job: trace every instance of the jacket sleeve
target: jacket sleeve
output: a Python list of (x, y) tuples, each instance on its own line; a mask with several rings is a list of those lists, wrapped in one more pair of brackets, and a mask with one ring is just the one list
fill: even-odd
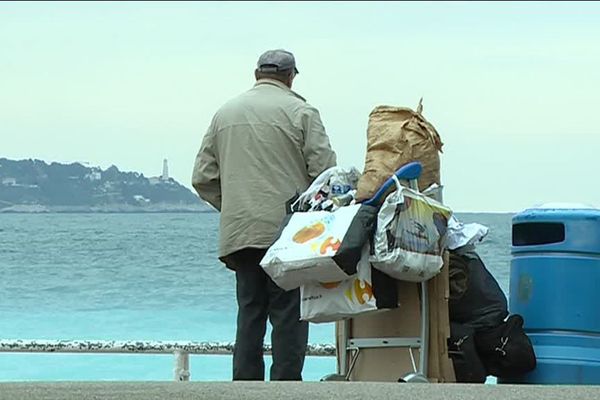
[(220, 175), (217, 150), (215, 140), (214, 124), (212, 123), (204, 137), (199, 151), (196, 158), (192, 176), (192, 185), (200, 197), (219, 211), (221, 210), (221, 194)]
[(336, 155), (331, 147), (330, 142), (323, 125), (318, 110), (308, 105), (302, 114), (301, 124), (304, 135), (304, 140), (303, 153), (309, 177), (313, 179), (317, 177), (320, 173), (327, 169), (336, 165)]

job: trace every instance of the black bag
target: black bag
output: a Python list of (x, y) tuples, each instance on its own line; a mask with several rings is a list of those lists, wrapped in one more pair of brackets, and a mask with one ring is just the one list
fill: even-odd
[(488, 373), (499, 378), (510, 378), (518, 376), (533, 370), (536, 366), (536, 358), (533, 347), (530, 340), (523, 329), (523, 317), (517, 314), (513, 314), (505, 322), (494, 328), (477, 332), (475, 335), (475, 342), (477, 350), (481, 357)]
[(376, 307), (380, 309), (398, 308), (398, 288), (397, 281), (386, 274), (371, 266), (371, 282), (374, 296), (376, 300)]
[(468, 325), (476, 330), (487, 329), (495, 327), (502, 323), (508, 314), (507, 300), (498, 283), (493, 276), (486, 268), (483, 262), (476, 252), (472, 250), (466, 251), (454, 250), (450, 252), (449, 267), (449, 284), (450, 288), (449, 311), (450, 320), (456, 322)]
[(349, 275), (356, 273), (357, 269), (357, 265), (362, 255), (362, 250), (364, 246), (371, 238), (375, 229), (378, 210), (376, 207), (364, 204), (361, 204), (359, 209), (352, 221), (341, 245), (336, 254), (332, 258), (335, 263)]
[(474, 338), (475, 331), (471, 327), (452, 322), (450, 323), (451, 335), (448, 341), (448, 353), (453, 363), (456, 378), (456, 382), (463, 383), (484, 383), (486, 379), (487, 375), (485, 367), (476, 349)]

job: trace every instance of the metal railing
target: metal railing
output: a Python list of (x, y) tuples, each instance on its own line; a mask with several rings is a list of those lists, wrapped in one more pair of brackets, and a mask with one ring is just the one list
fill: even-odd
[[(189, 381), (190, 376), (189, 361), (189, 354), (202, 355), (229, 355), (233, 354), (234, 343), (204, 342), (156, 341), (97, 341), (75, 340), (12, 340), (0, 339), (0, 352), (11, 353), (109, 353), (128, 354), (132, 353), (141, 354), (171, 354), (175, 355), (174, 374), (175, 381)], [(308, 344), (306, 356), (336, 356), (336, 347), (331, 344)], [(271, 354), (271, 345), (264, 345), (264, 354)]]

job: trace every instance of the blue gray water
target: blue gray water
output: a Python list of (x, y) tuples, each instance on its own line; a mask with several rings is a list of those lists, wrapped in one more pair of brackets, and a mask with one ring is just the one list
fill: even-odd
[[(218, 213), (200, 214), (0, 214), (0, 339), (138, 340), (234, 341), (236, 312), (234, 275), (217, 261)], [(46, 380), (172, 380), (173, 357), (169, 355), (108, 355), (0, 353), (0, 381)], [(490, 228), (489, 236), (478, 247), (479, 253), (506, 293), (508, 289), (510, 238), (510, 214), (458, 214), (460, 221), (482, 223)], [(231, 356), (191, 356), (191, 380), (231, 380)], [(306, 380), (317, 380), (325, 374), (335, 372), (335, 359), (308, 357), (303, 374)], [(309, 342), (314, 343), (334, 343), (333, 324), (311, 324)]]

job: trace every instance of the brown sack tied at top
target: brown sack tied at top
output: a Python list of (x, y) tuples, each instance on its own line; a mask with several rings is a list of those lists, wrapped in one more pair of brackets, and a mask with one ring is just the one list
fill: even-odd
[(420, 161), (423, 168), (421, 176), (418, 181), (419, 190), (424, 190), (434, 183), (441, 184), (440, 177), (440, 163), (439, 154), (443, 144), (435, 128), (422, 116), (422, 98), (416, 112), (409, 108), (388, 106), (377, 106), (369, 115), (367, 134), (367, 150), (364, 170), (357, 186), (357, 200), (363, 200), (372, 197), (384, 182), (401, 166), (412, 161)]

